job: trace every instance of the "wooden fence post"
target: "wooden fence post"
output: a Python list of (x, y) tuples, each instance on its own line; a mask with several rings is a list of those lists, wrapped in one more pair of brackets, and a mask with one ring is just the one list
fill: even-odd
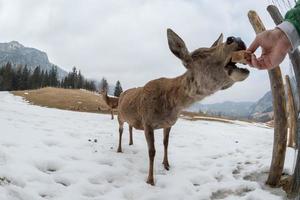
[(287, 75), (285, 76), (287, 99), (287, 107), (288, 125), (289, 129), (288, 134), (288, 139), (287, 146), (292, 148), (296, 148), (296, 133), (297, 129), (296, 125), (297, 119), (297, 114), (295, 108), (294, 97), (292, 91), (290, 80), (289, 76)]
[[(271, 87), (273, 100), (274, 118), (274, 138), (272, 158), (267, 184), (274, 186), (278, 186), (280, 181), (283, 169), (285, 157), (287, 138), (287, 127), (286, 110), (286, 106), (285, 95), (282, 77), (280, 68), (278, 66), (273, 69), (269, 70), (268, 71)], [(262, 22), (258, 16), (255, 11), (248, 11), (248, 17), (251, 24), (257, 34), (266, 30)]]
[[(300, 144), (300, 133), (299, 135), (300, 127), (300, 119), (298, 118), (299, 119), (296, 118), (297, 121), (296, 126), (296, 145), (298, 149), (296, 164), (294, 171), (293, 177), (291, 180), (291, 188), (289, 188), (289, 191), (286, 191), (292, 195), (299, 195), (300, 185), (300, 155), (299, 150)], [(291, 61), (294, 70), (297, 88), (298, 95), (300, 95), (300, 53), (299, 49), (294, 50), (296, 51), (290, 52), (289, 53), (289, 57)], [(283, 17), (277, 7), (273, 5), (268, 5), (267, 9), (276, 25), (280, 24), (283, 20)], [(295, 107), (296, 115), (300, 114), (299, 113), (299, 109), (297, 111)], [(300, 96), (297, 97), (300, 99)]]

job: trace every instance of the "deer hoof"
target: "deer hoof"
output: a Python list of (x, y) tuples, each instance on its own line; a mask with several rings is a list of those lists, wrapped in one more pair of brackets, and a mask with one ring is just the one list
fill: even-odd
[(148, 177), (147, 184), (149, 184), (153, 186), (155, 185), (154, 182), (154, 180), (153, 179), (149, 179)]
[(163, 162), (164, 168), (167, 170), (171, 169), (170, 168), (170, 166), (168, 162)]
[(118, 148), (117, 153), (122, 153), (122, 149), (120, 148)]
[(164, 168), (169, 171), (170, 166), (164, 165)]
[(133, 142), (129, 142), (129, 145), (133, 145)]

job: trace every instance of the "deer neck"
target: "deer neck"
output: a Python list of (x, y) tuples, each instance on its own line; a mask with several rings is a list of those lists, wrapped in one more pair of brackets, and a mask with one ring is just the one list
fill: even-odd
[(178, 100), (179, 107), (183, 108), (182, 109), (187, 107), (196, 102), (201, 100), (207, 96), (208, 96), (214, 93), (216, 89), (211, 85), (211, 78), (208, 77), (200, 74), (200, 75), (188, 70), (182, 75), (176, 78), (178, 83), (177, 87), (179, 102)]

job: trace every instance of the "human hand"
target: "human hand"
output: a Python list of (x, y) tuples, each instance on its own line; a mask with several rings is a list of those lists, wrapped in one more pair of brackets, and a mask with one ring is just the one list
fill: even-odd
[[(249, 65), (258, 69), (270, 69), (274, 68), (280, 64), (284, 59), (291, 46), (289, 39), (287, 37), (284, 32), (277, 28), (274, 29), (265, 31), (257, 35), (255, 39), (252, 43), (247, 50), (251, 52), (252, 53), (251, 58), (251, 59), (248, 63)], [(261, 47), (262, 51), (261, 57), (257, 58), (256, 58), (255, 54), (252, 54), (258, 49), (256, 48)]]

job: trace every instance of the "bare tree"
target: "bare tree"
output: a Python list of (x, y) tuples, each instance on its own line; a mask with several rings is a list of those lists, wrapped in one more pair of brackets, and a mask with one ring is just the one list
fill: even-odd
[(296, 0), (269, 0), (271, 4), (273, 4), (277, 6), (280, 10), (283, 13), (287, 12), (289, 9), (293, 8), (296, 3)]

